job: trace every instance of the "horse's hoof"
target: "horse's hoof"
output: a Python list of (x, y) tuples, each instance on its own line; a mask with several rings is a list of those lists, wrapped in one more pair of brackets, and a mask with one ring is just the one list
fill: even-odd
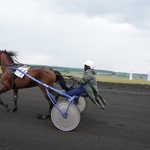
[(16, 112), (17, 110), (15, 107), (12, 111), (12, 112)]
[(43, 120), (50, 118), (50, 115), (44, 115), (46, 116), (39, 114), (37, 114), (37, 118)]
[(11, 109), (7, 109), (8, 112), (13, 112), (13, 110)]
[(8, 108), (8, 104), (6, 102), (4, 105), (5, 108)]
[(7, 109), (8, 112), (16, 112), (18, 110), (16, 109)]
[(37, 114), (37, 119), (43, 119), (43, 115), (39, 114)]

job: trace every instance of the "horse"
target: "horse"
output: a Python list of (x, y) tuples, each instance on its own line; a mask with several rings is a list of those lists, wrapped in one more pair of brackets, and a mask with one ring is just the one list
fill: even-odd
[[(22, 78), (17, 77), (14, 73), (14, 70), (13, 70), (8, 67), (12, 66), (19, 67), (23, 65), (18, 63), (14, 63), (17, 61), (13, 58), (16, 57), (17, 57), (17, 52), (13, 51), (0, 50), (0, 64), (2, 72), (1, 79), (2, 87), (0, 90), (0, 95), (3, 93), (7, 92), (7, 91), (12, 89), (14, 94), (14, 99), (13, 97), (14, 104), (14, 108), (12, 109), (8, 109), (8, 104), (3, 102), (0, 97), (0, 105), (4, 106), (8, 110), (11, 112), (16, 112), (18, 109), (17, 101), (18, 97), (18, 91), (19, 89), (35, 87), (36, 86), (38, 86), (48, 101), (49, 105), (49, 110), (48, 114), (44, 116), (44, 115), (40, 117), (44, 119), (50, 117), (51, 110), (53, 106), (52, 102), (49, 99), (44, 86), (37, 83), (28, 77), (26, 75)], [(52, 87), (56, 81), (56, 76), (54, 72), (48, 68), (44, 67), (38, 68), (32, 68), (30, 67), (27, 72), (27, 74), (40, 81)], [(51, 90), (48, 91), (52, 92)]]

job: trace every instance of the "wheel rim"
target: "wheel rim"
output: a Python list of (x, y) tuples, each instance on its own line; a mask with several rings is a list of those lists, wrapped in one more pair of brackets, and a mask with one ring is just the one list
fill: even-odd
[[(67, 115), (67, 118), (64, 118), (63, 116), (56, 107), (53, 107), (52, 111), (51, 112), (51, 118), (54, 125), (59, 129), (63, 131), (70, 131), (76, 128), (78, 125), (80, 121), (80, 114), (79, 110), (74, 104), (70, 104)], [(66, 112), (66, 110), (68, 106), (68, 102), (59, 102), (58, 104), (57, 102), (57, 106), (61, 111), (62, 113)]]

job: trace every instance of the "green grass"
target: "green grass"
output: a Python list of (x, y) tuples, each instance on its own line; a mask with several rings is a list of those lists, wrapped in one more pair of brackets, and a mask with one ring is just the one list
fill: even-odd
[[(109, 76), (96, 76), (97, 81), (104, 82), (118, 83), (129, 84), (139, 84), (146, 85), (144, 84), (149, 85), (150, 85), (150, 81), (147, 81), (147, 79), (141, 78), (134, 78), (131, 80), (128, 79), (130, 78), (123, 77)], [(82, 77), (82, 74), (66, 74), (68, 75), (72, 75), (76, 77)]]
[(145, 85), (143, 84), (150, 85), (150, 81), (145, 80), (147, 79), (139, 78), (134, 78), (131, 80), (128, 79), (130, 78), (120, 77), (116, 77), (102, 76), (96, 76), (97, 81), (106, 82), (118, 83), (122, 83), (126, 84), (124, 83), (129, 84), (141, 84)]

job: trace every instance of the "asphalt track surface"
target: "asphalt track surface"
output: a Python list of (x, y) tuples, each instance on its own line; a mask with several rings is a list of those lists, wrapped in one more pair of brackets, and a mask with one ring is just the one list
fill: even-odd
[[(88, 104), (87, 108), (81, 115), (81, 120), (77, 128), (70, 132), (65, 132), (61, 131), (54, 126), (51, 119), (45, 120), (40, 120), (35, 117), (38, 113), (42, 114), (46, 114), (48, 111), (48, 104), (38, 87), (27, 89), (19, 90), (19, 94), (18, 105), (19, 109), (18, 112), (14, 113), (7, 112), (4, 107), (0, 106), (0, 150), (48, 150), (52, 149), (57, 150), (150, 150), (150, 92), (140, 92), (123, 90), (109, 89), (100, 89), (101, 95), (107, 100), (108, 104), (105, 110), (101, 112), (88, 98)], [(13, 107), (13, 94), (11, 90), (6, 93), (1, 95), (2, 100), (8, 103), (9, 107)]]

